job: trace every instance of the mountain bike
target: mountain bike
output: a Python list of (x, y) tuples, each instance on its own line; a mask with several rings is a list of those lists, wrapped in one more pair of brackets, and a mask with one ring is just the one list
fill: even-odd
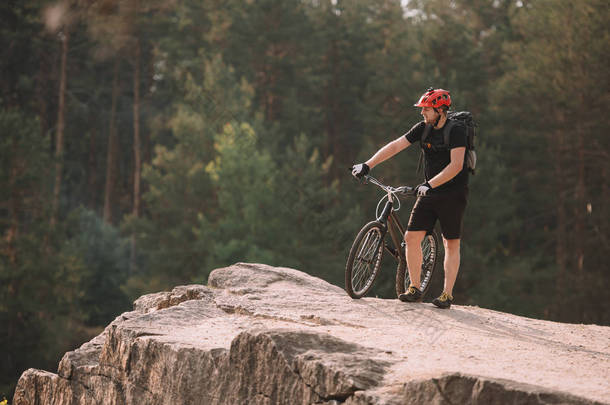
[[(367, 223), (358, 233), (349, 252), (345, 273), (345, 280), (346, 290), (350, 297), (357, 299), (366, 295), (372, 288), (380, 272), (381, 263), (384, 252), (388, 253), (397, 263), (395, 288), (397, 296), (406, 291), (410, 284), (410, 279), (406, 265), (404, 236), (405, 230), (398, 217), (397, 212), (400, 208), (400, 202), (399, 195), (416, 196), (415, 187), (403, 186), (396, 188), (382, 184), (380, 181), (369, 175), (363, 176), (364, 183), (371, 183), (382, 189), (386, 194), (379, 200), (376, 210), (376, 220)], [(421, 244), (423, 256), (421, 271), (421, 291), (425, 296), (441, 252), (441, 246), (438, 231), (434, 230), (427, 233)], [(379, 208), (385, 200), (385, 204), (381, 212)], [(389, 232), (390, 238), (385, 238)]]

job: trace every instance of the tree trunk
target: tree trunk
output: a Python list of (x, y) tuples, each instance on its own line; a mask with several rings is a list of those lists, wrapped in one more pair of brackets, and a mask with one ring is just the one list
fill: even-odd
[(574, 210), (574, 217), (576, 221), (574, 232), (575, 247), (577, 262), (577, 267), (580, 279), (584, 270), (584, 255), (585, 229), (586, 195), (585, 172), (585, 153), (584, 136), (582, 128), (577, 128), (575, 132), (577, 137), (577, 171), (576, 196), (576, 202)]
[(332, 72), (332, 76), (328, 80), (324, 89), (324, 100), (325, 122), (325, 127), (326, 137), (324, 145), (324, 158), (335, 154), (335, 143), (337, 123), (336, 110), (336, 100), (338, 89), (338, 73), (337, 46), (336, 41), (333, 40), (329, 46), (325, 56), (326, 62), (326, 68)]
[[(133, 105), (134, 121), (134, 140), (133, 144), (134, 152), (134, 173), (133, 206), (133, 213), (134, 218), (139, 218), (140, 214), (140, 201), (141, 203), (140, 192), (141, 162), (140, 121), (139, 123), (140, 94), (139, 90), (140, 74), (140, 54), (141, 52), (139, 39), (136, 39), (135, 50), (134, 81), (134, 101)], [(135, 271), (136, 263), (136, 244), (135, 235), (131, 236), (131, 246), (130, 269), (132, 273)]]
[(8, 203), (9, 219), (9, 224), (10, 224), (5, 236), (6, 246), (6, 251), (1, 253), (7, 256), (10, 264), (14, 265), (16, 262), (16, 245), (15, 247), (19, 226), (19, 221), (18, 217), (19, 213), (19, 204), (22, 200), (19, 195), (16, 189), (16, 185), (18, 174), (18, 165), (17, 160), (21, 158), (18, 156), (16, 144), (17, 142), (14, 138), (13, 141), (12, 154), (13, 158), (10, 166), (9, 173), (8, 191), (9, 199)]
[(88, 189), (87, 204), (90, 210), (95, 210), (96, 207), (97, 193), (97, 129), (94, 123), (95, 122), (94, 117), (90, 117), (90, 124), (91, 122), (88, 162)]
[[(565, 295), (571, 276), (568, 272), (568, 251), (567, 228), (566, 189), (565, 178), (566, 180), (566, 171), (564, 165), (564, 155), (565, 141), (563, 132), (560, 128), (559, 130), (554, 131), (550, 139), (551, 153), (554, 160), (555, 194), (556, 198), (555, 203), (557, 220), (555, 241), (556, 247), (556, 261), (558, 268), (556, 283), (555, 308), (555, 316), (559, 318), (565, 317), (564, 305), (565, 301)], [(563, 114), (558, 113), (558, 123), (564, 123)]]
[(48, 136), (50, 127), (49, 109), (50, 97), (48, 97), (48, 88), (54, 76), (52, 70), (48, 68), (52, 65), (52, 58), (49, 54), (50, 52), (45, 49), (45, 51), (41, 53), (39, 64), (39, 70), (36, 79), (36, 100), (38, 115), (40, 118), (40, 123), (41, 133), (43, 137)]
[(54, 190), (52, 206), (51, 221), (51, 225), (55, 224), (58, 218), (60, 190), (62, 177), (63, 163), (63, 149), (64, 139), (65, 117), (65, 102), (66, 80), (67, 57), (69, 38), (69, 33), (66, 29), (62, 36), (62, 51), (60, 73), (59, 102), (58, 103), (58, 117), (56, 139), (55, 158), (56, 156)]
[(113, 210), (114, 192), (116, 180), (116, 157), (117, 153), (116, 128), (116, 113), (118, 100), (119, 88), (118, 82), (119, 62), (116, 58), (114, 66), (112, 92), (111, 110), (109, 128), (106, 167), (106, 177), (104, 197), (103, 219), (105, 223), (112, 223), (113, 219)]

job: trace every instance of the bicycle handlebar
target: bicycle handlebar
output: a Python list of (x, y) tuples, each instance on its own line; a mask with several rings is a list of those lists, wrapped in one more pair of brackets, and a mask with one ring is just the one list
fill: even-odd
[[(416, 196), (417, 192), (416, 193), (415, 187), (406, 186), (394, 187), (385, 185), (375, 178), (367, 174), (362, 177), (365, 184), (367, 181), (376, 185), (388, 194), (380, 199), (377, 205), (376, 213), (376, 217), (379, 218), (379, 209), (383, 201), (387, 198), (389, 204), (396, 197), (397, 206), (391, 209), (397, 212), (400, 208), (400, 200), (397, 196), (397, 194), (400, 194), (412, 196)], [(353, 168), (349, 168), (350, 172)]]
[(416, 192), (414, 187), (406, 186), (401, 186), (396, 188), (394, 187), (385, 185), (375, 178), (369, 175), (363, 175), (364, 180), (376, 185), (389, 194), (402, 194), (406, 195), (415, 196)]

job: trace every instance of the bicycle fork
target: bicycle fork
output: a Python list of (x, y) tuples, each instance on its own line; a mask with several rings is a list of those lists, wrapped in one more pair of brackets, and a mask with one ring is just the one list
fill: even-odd
[(380, 243), (384, 243), (385, 249), (394, 257), (396, 261), (405, 260), (401, 249), (404, 232), (404, 230), (397, 217), (396, 213), (393, 209), (393, 204), (391, 200), (387, 201), (381, 214), (377, 219), (380, 222), (385, 226), (386, 232), (389, 230), (390, 236), (394, 245), (398, 249), (396, 249), (383, 242), (385, 238), (381, 237)]

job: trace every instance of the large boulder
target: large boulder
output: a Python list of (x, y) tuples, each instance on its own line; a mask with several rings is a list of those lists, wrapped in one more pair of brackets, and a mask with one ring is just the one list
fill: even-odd
[(177, 287), (172, 291), (143, 296), (134, 303), (134, 311), (122, 314), (98, 336), (75, 351), (66, 353), (60, 363), (57, 374), (33, 369), (26, 370), (19, 380), (13, 403), (17, 405), (52, 404), (60, 405), (81, 404), (389, 404), (610, 404), (610, 327), (564, 324), (526, 318), (475, 307), (454, 306), (449, 310), (440, 310), (428, 304), (369, 298), (353, 300), (340, 288), (296, 270), (257, 264), (239, 264), (212, 271), (207, 286), (195, 285)]

